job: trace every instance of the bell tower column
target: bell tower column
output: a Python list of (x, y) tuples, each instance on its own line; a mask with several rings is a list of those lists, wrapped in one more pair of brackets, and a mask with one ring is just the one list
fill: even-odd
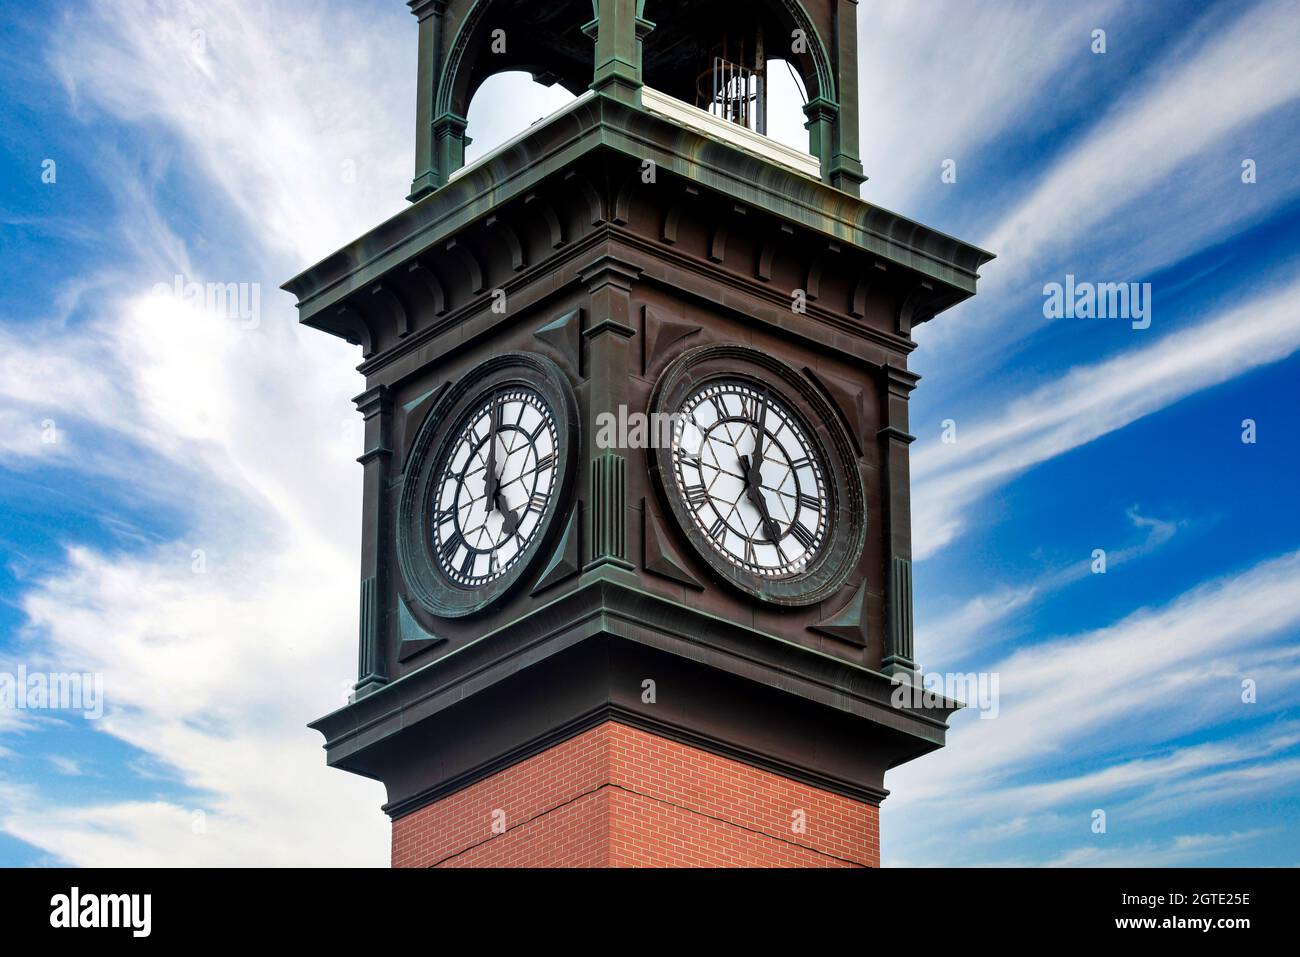
[(866, 178), (860, 161), (859, 140), (859, 113), (857, 19), (860, 0), (836, 0), (835, 21), (835, 58), (840, 86), (840, 100), (834, 148), (830, 166), (830, 184), (857, 197)]
[(596, 0), (598, 16), (583, 27), (584, 32), (595, 41), (595, 68), (591, 88), (631, 105), (639, 106), (642, 81), (642, 45), (645, 37), (655, 26), (641, 16), (645, 0)]
[(412, 203), (431, 193), (440, 185), (435, 148), (434, 106), (440, 70), (446, 0), (407, 0), (412, 11), (419, 19), (417, 91), (417, 122), (415, 175), (408, 198)]

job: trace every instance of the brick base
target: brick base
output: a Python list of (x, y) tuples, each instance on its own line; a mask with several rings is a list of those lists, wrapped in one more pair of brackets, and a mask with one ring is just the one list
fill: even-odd
[(393, 867), (555, 867), (688, 866), (817, 867), (879, 866), (879, 808), (614, 722), (607, 722), (393, 822)]

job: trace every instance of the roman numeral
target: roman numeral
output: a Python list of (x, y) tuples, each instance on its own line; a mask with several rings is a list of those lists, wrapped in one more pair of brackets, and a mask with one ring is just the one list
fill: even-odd
[(553, 452), (543, 458), (539, 459), (535, 468), (535, 471), (539, 473), (553, 467), (555, 463), (555, 456)]
[(708, 530), (709, 537), (715, 541), (721, 542), (727, 528), (726, 523), (723, 519), (719, 518)]
[(689, 504), (693, 508), (700, 508), (708, 504), (710, 499), (709, 495), (703, 485), (694, 485), (686, 488), (685, 493), (686, 498)]
[(808, 531), (801, 523), (797, 522), (791, 526), (790, 532), (801, 545), (806, 549), (810, 549), (816, 540), (813, 532)]
[(798, 500), (799, 505), (820, 512), (822, 503), (820, 498), (807, 493), (800, 493)]
[(460, 570), (462, 575), (466, 577), (471, 577), (476, 556), (474, 552), (469, 551), (462, 562)]
[(443, 563), (449, 565), (454, 557), (456, 552), (462, 544), (463, 540), (458, 532), (455, 532), (444, 541), (439, 550)]

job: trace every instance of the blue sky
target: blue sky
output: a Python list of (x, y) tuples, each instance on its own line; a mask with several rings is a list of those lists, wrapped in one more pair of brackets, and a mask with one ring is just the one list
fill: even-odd
[[(885, 864), (1299, 864), (1300, 509), (1295, 508), (1300, 368), (1300, 82), (1297, 2), (1148, 3), (862, 2), (864, 198), (996, 252), (976, 298), (920, 329), (913, 367), (925, 377), (913, 401), (918, 654), (928, 671), (997, 674), (999, 716), (958, 715), (946, 750), (890, 774), (882, 826)], [(278, 283), (400, 209), (411, 177), (415, 24), (402, 2), (123, 2), (6, 6), (0, 16), (0, 669), (102, 672), (109, 711), (99, 722), (64, 713), (0, 712), (0, 864), (385, 863), (388, 845), (381, 786), (327, 770), (308, 720), (337, 706), (355, 667), (355, 569), (359, 499), (356, 351), (297, 325)], [(1070, 274), (1087, 281), (1151, 283), (1152, 324), (1043, 318), (1043, 287)], [(480, 153), (563, 102), (564, 95), (498, 76), (479, 93), (469, 118)], [(177, 276), (259, 289), (256, 326), (158, 293)], [(789, 114), (772, 125), (784, 139), (798, 134)], [(1258, 442), (1242, 443), (1242, 420), (1257, 422)], [(1257, 183), (1241, 182), (1244, 159), (1256, 161)], [(1094, 549), (1106, 551), (1106, 574), (1092, 573)], [(1095, 29), (1106, 30), (1106, 53), (1091, 52)], [(1255, 681), (1257, 701), (1242, 702), (1242, 679)], [(56, 161), (56, 182), (42, 182), (44, 160)]]

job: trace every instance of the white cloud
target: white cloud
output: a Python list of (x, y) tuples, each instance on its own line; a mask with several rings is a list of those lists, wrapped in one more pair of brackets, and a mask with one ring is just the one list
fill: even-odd
[[(63, 809), (43, 799), (11, 804), (2, 814), (5, 830), (77, 864), (383, 864), (387, 851), (381, 787), (324, 767), (319, 735), (305, 727), (306, 722), (339, 706), (353, 675), (351, 647), (356, 609), (350, 590), (320, 587), (322, 582), (347, 582), (355, 573), (354, 557), (317, 538), (295, 540), (291, 548), (255, 553), (247, 563), (210, 563), (206, 574), (194, 574), (189, 553), (174, 546), (130, 559), (110, 559), (81, 549), (70, 555), (71, 570), (34, 588), (24, 601), (32, 637), (19, 652), (30, 670), (70, 667), (103, 675), (107, 715), (91, 725), (165, 762), (196, 797), (191, 805), (157, 801)], [(206, 833), (192, 833), (195, 811), (203, 811)], [(24, 743), (39, 747), (39, 738), (31, 733)]]
[[(1110, 626), (1020, 649), (983, 669), (999, 675), (1000, 709), (996, 719), (958, 718), (944, 750), (891, 773), (888, 784), (894, 794), (885, 805), (888, 838), (913, 855), (926, 846), (952, 864), (987, 852), (953, 836), (1019, 819), (1046, 822), (1059, 840), (1068, 837), (1069, 827), (1084, 828), (1091, 808), (1105, 808), (1112, 822), (1177, 818), (1203, 794), (1220, 809), (1294, 786), (1300, 779), (1300, 730), (1294, 722), (1235, 730), (1233, 722), (1267, 721), (1294, 701), (1294, 637), (1300, 628), (1300, 552), (1292, 552), (1201, 585), (1160, 608), (1139, 610)], [(1256, 704), (1243, 704), (1241, 680), (1255, 676), (1269, 693)], [(1181, 743), (1186, 736), (1212, 733), (1221, 728), (1222, 740)]]
[[(277, 284), (402, 208), (411, 177), (415, 22), (399, 4), (384, 16), (338, 4), (314, 13), (256, 0), (148, 3), (138, 0), (67, 20), (53, 42), (52, 62), (89, 123), (102, 111), (157, 145), (155, 161), (144, 169), (118, 151), (105, 154), (106, 182), (121, 209), (119, 259), (97, 285), (93, 318), (69, 328), (65, 315), (40, 319), (22, 335), (0, 335), (0, 455), (41, 465), (25, 425), (47, 414), (67, 433), (63, 465), (110, 486), (184, 511), (190, 526), (184, 540), (147, 547), (126, 558), (72, 544), (64, 567), (26, 582), (24, 639), (7, 654), (13, 664), (103, 672), (109, 714), (95, 726), (145, 753), (124, 771), (147, 786), (163, 771), (196, 795), (193, 806), (151, 800), (62, 808), (31, 787), (2, 787), (0, 827), (62, 859), (82, 865), (383, 864), (389, 851), (382, 786), (326, 767), (319, 737), (305, 723), (337, 707), (355, 672), (360, 420), (348, 400), (362, 389), (355, 350), (296, 323), (291, 300)], [(258, 283), (262, 308), (256, 327), (153, 291), (179, 274), (185, 282)], [(502, 132), (492, 106), (509, 94), (512, 117), (530, 104), (512, 87), (475, 100), (482, 144)], [(177, 218), (158, 199), (178, 176), (198, 205)], [(25, 721), (25, 749), (40, 749), (39, 732)], [(192, 571), (195, 549), (202, 550), (205, 574)]]
[[(0, 422), (22, 424), (46, 410), (64, 426), (77, 453), (64, 458), (87, 480), (185, 514), (185, 539), (114, 555), (73, 543), (64, 566), (29, 578), (22, 604), (29, 623), (3, 663), (103, 672), (108, 715), (93, 728), (127, 742), (148, 757), (122, 770), (150, 793), (160, 770), (195, 797), (62, 806), (34, 785), (0, 781), (0, 827), (62, 860), (83, 865), (383, 864), (389, 852), (382, 786), (325, 767), (320, 738), (305, 723), (338, 706), (355, 669), (357, 549), (360, 505), (359, 420), (348, 399), (362, 389), (355, 350), (296, 324), (290, 297), (275, 290), (279, 282), (401, 208), (411, 175), (415, 21), (400, 4), (384, 15), (343, 5), (312, 11), (251, 0), (149, 3), (140, 0), (70, 15), (54, 34), (52, 60), (88, 124), (129, 122), (153, 163), (143, 169), (120, 151), (105, 152), (100, 168), (121, 212), (112, 271), (75, 325), (46, 317), (0, 343)], [(150, 294), (177, 273), (189, 280), (260, 283), (263, 313), (257, 329)], [(24, 724), (23, 753), (41, 752), (40, 727)], [(194, 549), (204, 550), (205, 574), (193, 572)], [(10, 456), (27, 453), (26, 440), (5, 444)], [(198, 199), (178, 211), (167, 204), (176, 196)], [(340, 174), (349, 159), (357, 164), (355, 183)], [(204, 30), (202, 52), (193, 45), (195, 29)]]
[[(223, 214), (232, 209), (242, 216), (246, 243), (276, 256), (277, 261), (310, 264), (402, 207), (413, 169), (413, 133), (416, 23), (402, 6), (334, 4), (312, 10), (260, 0), (171, 0), (157, 4), (133, 0), (69, 16), (54, 36), (52, 62), (72, 96), (143, 129), (160, 128), (166, 141), (179, 143), (185, 163), (201, 172)], [(151, 211), (147, 208), (130, 210), (133, 223)], [(355, 169), (355, 183), (344, 174)]]
[(1031, 584), (1023, 586), (1004, 586), (968, 600), (955, 610), (932, 622), (923, 620), (918, 627), (917, 649), (924, 654), (922, 665), (948, 665), (958, 661), (973, 649), (990, 641), (989, 631), (1015, 613), (1024, 609), (1040, 597), (1040, 586)]
[(563, 107), (575, 97), (559, 84), (547, 87), (533, 81), (527, 73), (511, 71), (490, 76), (476, 92), (468, 110), (466, 134), (473, 141), (466, 150), (466, 163), (471, 163), (494, 150), (531, 125)]
[[(969, 599), (953, 611), (933, 620), (926, 614), (924, 605), (918, 606), (917, 648), (923, 665), (936, 666), (935, 670), (942, 670), (959, 662), (967, 656), (1013, 637), (1017, 633), (1003, 625), (1008, 618), (1042, 601), (1061, 589), (1092, 574), (1090, 556), (1086, 559), (1038, 575), (1026, 584), (994, 586), (984, 593)], [(1107, 567), (1112, 569), (1150, 553), (1171, 539), (1180, 523), (1145, 517), (1134, 507), (1126, 511), (1126, 517), (1137, 530), (1146, 530), (1145, 540), (1138, 543), (1107, 552)]]
[[(1295, 52), (1294, 27), (1300, 7), (1295, 0), (1263, 0), (1229, 24), (1211, 23), (1168, 51), (1145, 90), (1123, 99), (1064, 157), (982, 243), (1009, 264), (1003, 280), (1012, 279), (1046, 257), (1069, 248), (1078, 235), (1086, 233), (1136, 197), (1150, 192), (1187, 158), (1216, 145), (1228, 132), (1262, 117), (1300, 95), (1300, 72), (1294, 69)], [(1235, 177), (1239, 171), (1230, 168), (1225, 175)]]
[(1178, 836), (1166, 842), (1149, 841), (1132, 844), (1105, 844), (1100, 837), (1096, 846), (1074, 848), (1047, 862), (1048, 866), (1057, 867), (1136, 868), (1204, 865), (1227, 853), (1258, 842), (1272, 832), (1265, 829), (1255, 829), (1242, 832), (1210, 833)]
[(1124, 5), (1113, 0), (1067, 5), (1051, 2), (1007, 4), (880, 0), (859, 5), (859, 84), (864, 168), (870, 178), (864, 189), (865, 199), (905, 213), (917, 202), (917, 194), (925, 187), (950, 188), (940, 184), (940, 164), (949, 157), (958, 161), (959, 182), (975, 182), (974, 161), (980, 148), (998, 139), (1001, 130), (1022, 127), (1042, 106), (1043, 89), (1050, 85), (1059, 97), (1080, 51), (1086, 49), (1091, 28)]
[(21, 464), (23, 460), (42, 458), (46, 460), (61, 458), (68, 454), (69, 448), (66, 442), (58, 443), (59, 432), (56, 422), (48, 418), (42, 418), (11, 408), (0, 408), (0, 462), (11, 466)]
[[(988, 670), (1000, 672), (1003, 701), (1000, 718), (958, 728), (953, 738), (979, 738), (978, 745), (956, 746), (947, 764), (949, 773), (989, 775), (994, 769), (1010, 767), (1026, 756), (1062, 755), (1071, 743), (1123, 723), (1131, 735), (1144, 732), (1128, 725), (1221, 680), (1208, 665), (1218, 658), (1237, 662), (1236, 674), (1250, 674), (1251, 649), (1300, 624), (1300, 552), (1292, 553), (1199, 587), (1159, 611), (1139, 611), (1107, 628), (1018, 650)], [(1237, 701), (1237, 682), (1231, 683), (1226, 700)], [(1177, 718), (1195, 720), (1191, 710), (1182, 708)]]
[(56, 770), (59, 773), (66, 776), (84, 776), (89, 773), (82, 767), (81, 763), (74, 759), (58, 755), (48, 755), (47, 760)]
[[(964, 100), (990, 83), (968, 75), (983, 67), (981, 56), (958, 68), (948, 97), (935, 97), (930, 126), (951, 142), (950, 149), (972, 165), (986, 162), (978, 144), (999, 132), (1024, 155), (1011, 176), (1001, 180), (966, 178), (952, 188), (930, 183), (932, 199), (960, 196), (952, 204), (968, 217), (950, 227), (998, 256), (983, 269), (978, 299), (916, 330), (918, 371), (941, 367), (951, 390), (1006, 359), (1007, 329), (1017, 342), (1045, 329), (1039, 294), (1045, 281), (1062, 281), (1068, 272), (1094, 281), (1140, 281), (1228, 239), (1292, 202), (1300, 190), (1294, 178), (1275, 174), (1300, 162), (1300, 148), (1292, 132), (1300, 102), (1300, 77), (1294, 69), (1293, 25), (1300, 10), (1297, 0), (1261, 0), (1252, 6), (1216, 7), (1198, 15), (1149, 63), (1131, 51), (1155, 40), (1138, 21), (1151, 14), (1126, 4), (1108, 16), (1091, 4), (1073, 6), (1082, 23), (1051, 3), (1017, 6), (1004, 43), (986, 37), (999, 60), (998, 81), (1019, 87), (1005, 102), (967, 109)], [(1112, 53), (1079, 61), (1079, 41), (1100, 21), (1111, 26)], [(900, 35), (898, 56), (911, 56), (952, 46)], [(1248, 156), (1269, 172), (1253, 185), (1242, 185), (1240, 163)], [(910, 125), (907, 136), (883, 136), (884, 147), (920, 162), (894, 143), (914, 138)], [(1025, 52), (1037, 30), (1046, 39), (1039, 54)], [(1077, 95), (1091, 70), (1097, 70), (1096, 90)], [(945, 4), (931, 8), (934, 16), (963, 16)], [(1156, 298), (1167, 302), (1174, 288), (1157, 284)], [(989, 12), (982, 6), (967, 13), (973, 21)], [(997, 158), (985, 164), (999, 171), (1008, 166)], [(1040, 23), (1038, 17), (1061, 20), (1058, 28)], [(982, 126), (956, 137), (974, 119)], [(988, 226), (970, 226), (973, 214)]]
[(970, 425), (960, 423), (956, 443), (930, 442), (913, 455), (914, 542), (917, 559), (928, 557), (954, 540), (962, 532), (970, 505), (1024, 470), (1083, 445), (1202, 390), (1227, 381), (1247, 371), (1289, 356), (1300, 347), (1300, 312), (1296, 306), (1300, 281), (1267, 291), (1198, 324), (1096, 364), (1072, 369), (1055, 381), (1012, 400), (1000, 418)]

